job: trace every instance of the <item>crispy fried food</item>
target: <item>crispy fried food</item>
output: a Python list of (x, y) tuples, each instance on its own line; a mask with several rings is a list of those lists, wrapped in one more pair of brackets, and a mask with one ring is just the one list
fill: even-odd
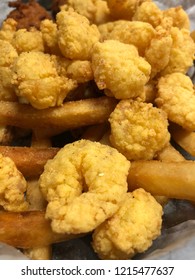
[[(130, 164), (125, 157), (113, 148), (101, 144), (97, 142), (93, 142), (86, 140), (81, 140), (67, 145), (59, 151), (53, 160), (48, 161), (44, 168), (44, 171), (40, 177), (40, 187), (44, 196), (48, 200), (48, 205), (46, 209), (46, 217), (51, 219), (51, 226), (54, 231), (60, 233), (83, 233), (92, 231), (94, 229), (117, 211), (127, 189), (127, 176)], [(80, 219), (83, 214), (85, 219)]]
[(25, 249), (25, 253), (23, 250), (23, 252), (29, 259), (34, 260), (50, 260), (52, 257), (52, 246), (45, 246), (41, 247), (36, 247), (32, 249), (31, 248), (27, 249)]
[(65, 130), (72, 129), (95, 124), (102, 123), (108, 120), (110, 114), (114, 109), (117, 103), (115, 99), (107, 97), (101, 97), (97, 98), (94, 98), (76, 101), (65, 102), (61, 107), (44, 109), (45, 110), (38, 110), (29, 105), (17, 103), (18, 102), (10, 102), (0, 101), (0, 117), (1, 123), (18, 127), (33, 129), (39, 128), (50, 129), (48, 130), (57, 129), (61, 129)]
[(164, 75), (173, 73), (180, 72), (185, 74), (188, 70), (193, 64), (194, 57), (195, 51), (195, 43), (191, 37), (190, 35), (190, 31), (184, 28), (180, 30), (180, 29), (176, 27), (172, 27), (170, 31), (170, 35), (171, 35), (173, 41), (171, 50), (169, 62), (165, 68), (161, 73), (161, 75)]
[(142, 188), (149, 192), (153, 195), (161, 195), (165, 196), (169, 198), (184, 199), (188, 200), (195, 201), (195, 162), (193, 161), (171, 162), (152, 161), (138, 161), (132, 162), (128, 177), (129, 192), (138, 188)]
[(0, 145), (10, 145), (14, 137), (12, 128), (9, 126), (0, 126)]
[(93, 24), (91, 26), (87, 18), (75, 12), (71, 11), (62, 11), (57, 14), (56, 20), (58, 29), (58, 45), (62, 53), (66, 58), (78, 60), (90, 60), (92, 52), (92, 48), (95, 43), (99, 41), (100, 35), (97, 26)]
[(190, 28), (190, 21), (188, 15), (181, 6), (176, 6), (178, 7), (173, 7), (163, 11), (164, 18), (165, 17), (171, 17), (173, 25), (174, 26), (179, 28), (180, 29), (185, 28), (189, 30)]
[(144, 86), (145, 98), (145, 102), (150, 103), (154, 103), (155, 97), (156, 99), (157, 90), (156, 86), (157, 82), (156, 80), (151, 80)]
[(175, 124), (171, 124), (170, 127), (170, 129), (171, 135), (175, 142), (180, 146), (187, 152), (188, 152), (190, 155), (195, 156), (195, 132), (193, 131), (188, 131), (179, 126)]
[[(168, 145), (157, 154), (156, 159), (161, 161), (170, 162), (179, 162), (184, 161), (186, 160), (179, 151), (178, 151), (170, 144)], [(172, 137), (172, 132), (171, 135)]]
[(78, 235), (58, 234), (52, 231), (49, 220), (45, 219), (45, 211), (31, 211), (18, 213), (1, 211), (0, 214), (0, 229), (1, 227), (0, 236), (0, 241), (15, 247), (20, 248), (28, 248), (45, 246), (62, 241), (73, 239), (78, 237)]
[(42, 21), (41, 20), (40, 28), (41, 34), (42, 32), (42, 36), (44, 43), (45, 51), (48, 53), (59, 55), (61, 55), (61, 52), (58, 45), (58, 34), (57, 24), (51, 20), (47, 19), (46, 19)]
[(18, 56), (17, 51), (15, 49), (8, 41), (4, 40), (0, 40), (0, 49), (1, 53), (0, 60), (0, 66), (3, 67), (8, 67), (12, 65), (14, 61)]
[(102, 43), (96, 43), (93, 49), (92, 60), (92, 67), (94, 74), (94, 78), (97, 85), (99, 89), (106, 89), (105, 94), (109, 96), (113, 96), (118, 99), (135, 98), (139, 96), (143, 98), (144, 92), (144, 85), (148, 82), (150, 75), (151, 67), (143, 58), (139, 56), (138, 52), (135, 46), (122, 43), (116, 40), (107, 40)]
[(82, 139), (84, 139), (92, 141), (100, 141), (106, 131), (107, 131), (108, 127), (108, 123), (103, 123), (101, 124), (90, 126), (86, 129), (82, 135)]
[(155, 102), (159, 108), (163, 109), (167, 114), (169, 120), (180, 125), (185, 129), (191, 131), (195, 130), (195, 96), (193, 84), (189, 77), (181, 73), (173, 73), (160, 78), (157, 85), (158, 89), (157, 97), (155, 100)]
[(146, 4), (152, 1), (150, 0), (120, 0), (122, 1), (114, 0), (107, 0), (108, 6), (109, 9), (112, 17), (116, 19), (124, 19), (131, 20), (136, 10), (142, 3), (146, 2)]
[(29, 31), (25, 29), (20, 29), (15, 32), (11, 41), (11, 43), (16, 50), (19, 55), (21, 52), (38, 51), (44, 51), (44, 46), (43, 42), (42, 33), (34, 28), (31, 28)]
[(134, 21), (117, 20), (119, 21), (108, 22), (104, 24), (98, 26), (99, 31), (100, 31), (102, 41), (103, 40), (117, 40), (123, 43), (130, 44), (132, 44), (137, 47), (139, 53), (142, 57), (144, 55), (146, 48), (148, 48), (153, 37), (155, 36), (156, 32), (154, 28), (149, 23)]
[(79, 0), (63, 0), (59, 1), (53, 1), (56, 2), (60, 2), (56, 4), (58, 8), (57, 11), (55, 8), (54, 14), (56, 14), (56, 11), (59, 12), (59, 10), (64, 10), (68, 11), (69, 10), (73, 10), (79, 14), (85, 16), (91, 23), (95, 23), (97, 25), (104, 23), (110, 20), (111, 19), (110, 14), (107, 3), (107, 1), (101, 0), (87, 0), (83, 1)]
[(13, 18), (17, 23), (17, 29), (19, 29), (26, 28), (27, 30), (33, 26), (39, 29), (40, 23), (43, 19), (51, 19), (51, 16), (48, 11), (35, 0), (29, 0), (27, 4), (22, 2), (24, 1), (19, 0), (15, 1), (9, 2), (9, 7), (15, 8), (8, 14), (7, 18)]
[(16, 27), (17, 23), (14, 19), (10, 18), (7, 19), (2, 22), (2, 23), (0, 31), (0, 39), (3, 40), (10, 42), (11, 42), (11, 41), (16, 30)]
[(150, 43), (148, 47), (145, 52), (144, 56), (146, 60), (151, 66), (151, 76), (150, 74), (151, 79), (153, 78), (167, 66), (169, 62), (170, 58), (171, 50), (173, 42), (173, 40), (169, 32), (165, 29), (160, 26), (159, 28), (156, 28), (156, 34), (151, 38)]
[(109, 120), (111, 127), (111, 131), (110, 140), (113, 146), (116, 148), (130, 160), (137, 160), (144, 159), (148, 160), (153, 158), (156, 154), (156, 153), (162, 149), (168, 144), (170, 139), (170, 135), (168, 131), (168, 124), (167, 117), (165, 112), (154, 107), (149, 103), (145, 103), (138, 100), (134, 101), (132, 100), (121, 100), (118, 104), (115, 109), (111, 114)]
[(90, 61), (86, 61), (76, 60), (74, 61), (72, 61), (67, 68), (67, 77), (70, 79), (75, 80), (79, 83), (83, 83), (87, 82), (91, 80), (93, 80), (93, 75), (92, 66)]
[(163, 11), (158, 8), (158, 7), (154, 2), (150, 1), (142, 1), (141, 5), (138, 6), (134, 14), (132, 19), (136, 21), (148, 22), (149, 23), (154, 27), (156, 28), (159, 24), (160, 25), (163, 19)]
[(13, 160), (8, 157), (4, 157), (1, 153), (0, 155), (0, 205), (6, 210), (16, 212), (23, 211), (27, 210), (28, 206), (28, 204), (25, 200), (24, 193), (26, 191), (27, 185), (26, 181), (22, 175), (16, 167), (16, 166)]
[[(41, 52), (37, 52), (27, 52), (21, 53), (14, 63), (13, 68), (13, 84), (15, 85), (15, 89), (16, 93), (22, 102), (26, 103), (30, 102), (32, 106), (38, 109), (44, 109), (49, 107), (58, 106), (62, 104), (64, 99), (68, 93), (77, 86), (76, 82), (63, 76), (59, 76), (50, 55)], [(28, 70), (31, 69), (31, 71)]]
[(11, 82), (12, 80), (12, 75), (11, 66), (13, 65), (14, 61), (18, 56), (17, 52), (15, 49), (8, 41), (4, 40), (0, 40), (0, 54), (1, 52), (0, 61), (0, 100), (14, 101), (17, 100), (16, 93), (15, 95), (14, 88)]
[(97, 0), (87, 0), (83, 1), (79, 0), (68, 0), (64, 1), (60, 1), (65, 3), (60, 3), (60, 10), (67, 10), (65, 11), (71, 10), (69, 11), (73, 10), (79, 14), (86, 17), (90, 22), (94, 22), (95, 17), (97, 9), (96, 4)]
[(23, 147), (1, 146), (0, 147), (0, 152), (4, 157), (8, 157), (12, 160), (13, 160), (18, 170), (27, 178), (31, 178), (35, 177), (36, 178), (43, 172), (44, 168), (44, 166), (48, 160), (53, 158), (59, 150), (58, 148), (43, 148)]
[(122, 259), (130, 259), (137, 253), (141, 253), (147, 250), (152, 244), (153, 240), (157, 238), (161, 234), (162, 216), (163, 212), (161, 207), (150, 193), (148, 193), (142, 189), (137, 189), (131, 193), (127, 193), (123, 202), (119, 209), (112, 217), (95, 229), (93, 236), (92, 246), (101, 259), (113, 259), (117, 260)]

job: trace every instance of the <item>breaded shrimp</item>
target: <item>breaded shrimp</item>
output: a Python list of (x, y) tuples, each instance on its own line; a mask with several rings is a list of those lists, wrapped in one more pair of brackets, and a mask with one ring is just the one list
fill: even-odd
[(173, 41), (170, 54), (170, 58), (168, 63), (164, 70), (161, 73), (161, 75), (172, 74), (170, 73), (176, 72), (180, 72), (185, 74), (188, 70), (193, 64), (193, 61), (195, 57), (195, 43), (193, 40), (190, 35), (190, 31), (186, 29), (180, 29), (176, 27), (172, 27), (170, 31), (170, 35), (171, 35)]
[(166, 112), (169, 120), (173, 122), (178, 124), (187, 130), (194, 131), (195, 129), (195, 93), (193, 83), (189, 77), (181, 73), (173, 73), (160, 78), (157, 86), (158, 90), (157, 97), (155, 100), (156, 105)]
[(177, 28), (181, 29), (185, 28), (189, 30), (190, 28), (190, 21), (188, 15), (181, 6), (176, 6), (178, 7), (173, 7), (163, 11), (163, 16), (166, 17), (170, 17), (172, 18), (172, 22), (174, 27), (179, 27)]
[(93, 239), (92, 246), (101, 259), (110, 259), (115, 260), (132, 258), (137, 253), (141, 253), (147, 250), (152, 244), (153, 240), (157, 238), (161, 234), (162, 218), (163, 211), (161, 206), (150, 193), (147, 192), (142, 189), (137, 189), (131, 193), (127, 193), (123, 202), (119, 209), (112, 217), (96, 228), (93, 234)]
[(5, 40), (9, 42), (11, 42), (11, 41), (16, 30), (17, 23), (14, 19), (10, 18), (9, 18), (5, 20), (4, 20), (1, 27), (0, 32), (0, 38), (1, 40)]
[(16, 101), (17, 99), (16, 95), (14, 91), (14, 88), (11, 82), (12, 78), (12, 74), (11, 67), (18, 55), (16, 51), (12, 45), (7, 41), (3, 40), (0, 40), (0, 54), (1, 52), (0, 59), (0, 100), (12, 101)]
[(33, 51), (35, 52), (24, 52), (20, 54), (13, 66), (13, 82), (17, 96), (20, 98), (21, 102), (28, 102), (34, 107), (38, 109), (42, 109), (55, 106), (58, 106), (62, 104), (64, 99), (69, 92), (77, 86), (76, 82), (63, 76), (59, 76), (55, 67), (55, 65), (51, 58), (49, 54)]
[(143, 22), (133, 21), (118, 20), (118, 21), (109, 22), (98, 26), (99, 31), (100, 31), (102, 41), (103, 40), (117, 40), (124, 43), (128, 44), (132, 44), (137, 47), (138, 51), (141, 56), (144, 55), (146, 48), (150, 46), (150, 42), (155, 35), (156, 33), (155, 29), (148, 23)]
[(140, 57), (137, 50), (135, 46), (122, 43), (116, 40), (107, 40), (102, 43), (96, 43), (93, 49), (92, 62), (92, 67), (94, 74), (94, 78), (97, 85), (99, 89), (106, 89), (105, 94), (109, 96), (113, 96), (118, 99), (135, 98), (139, 96), (144, 98), (144, 85), (146, 84), (150, 77), (151, 66), (146, 62), (144, 58)]
[(115, 109), (110, 116), (109, 120), (111, 127), (111, 131), (110, 140), (112, 145), (116, 148), (130, 160), (149, 160), (153, 158), (156, 154), (159, 151), (163, 148), (168, 144), (170, 139), (170, 135), (168, 131), (168, 123), (166, 114), (163, 110), (153, 107), (152, 104), (148, 103), (141, 102), (140, 100), (121, 100), (118, 104)]
[(11, 43), (17, 51), (19, 55), (21, 52), (36, 51), (44, 51), (44, 46), (41, 32), (33, 28), (32, 28), (28, 31), (25, 29), (20, 29), (15, 32), (12, 39)]
[(16, 212), (20, 211), (24, 211), (28, 209), (28, 204), (25, 200), (24, 192), (26, 191), (27, 185), (26, 181), (22, 175), (17, 169), (14, 163), (11, 159), (7, 157), (3, 157), (1, 153), (0, 155), (0, 206), (3, 206), (4, 209), (10, 211)]
[(67, 69), (67, 77), (71, 79), (75, 80), (79, 83), (83, 83), (88, 82), (88, 81), (93, 80), (93, 75), (92, 66), (90, 61), (86, 61), (76, 60), (71, 62)]
[(121, 1), (115, 0), (107, 0), (108, 7), (110, 11), (111, 16), (115, 19), (124, 19), (131, 20), (136, 10), (141, 4), (145, 2), (148, 3), (152, 1), (153, 0), (119, 0)]
[(114, 148), (103, 145), (97, 142), (92, 142), (88, 140), (81, 140), (67, 145), (58, 152), (54, 159), (48, 161), (45, 167), (44, 171), (40, 177), (40, 187), (48, 203), (46, 211), (46, 218), (51, 219), (51, 224), (53, 231), (60, 233), (79, 233), (90, 232), (112, 215), (117, 211), (122, 200), (127, 190), (127, 178), (130, 162)]
[(144, 56), (146, 60), (151, 66), (152, 67), (151, 72), (151, 76), (149, 77), (153, 78), (167, 66), (169, 62), (170, 58), (171, 50), (173, 42), (173, 40), (169, 32), (160, 26), (156, 28), (156, 33), (154, 37), (150, 40), (150, 43), (148, 47), (145, 52)]
[(97, 10), (96, 4), (96, 0), (87, 0), (83, 1), (79, 0), (67, 0), (65, 5), (62, 5), (60, 8), (60, 10), (64, 10), (69, 11), (67, 10), (72, 10), (72, 9), (79, 14), (85, 16), (90, 22), (94, 22), (95, 15)]
[(100, 35), (97, 26), (93, 24), (91, 26), (89, 20), (85, 17), (75, 12), (71, 11), (62, 11), (57, 14), (56, 19), (58, 30), (58, 45), (64, 57), (71, 59), (85, 60), (89, 60), (91, 57), (92, 48), (95, 43), (99, 41)]
[(57, 55), (61, 55), (61, 52), (58, 45), (58, 36), (57, 31), (58, 33), (57, 24), (51, 20), (46, 19), (42, 21), (40, 25), (40, 31), (41, 31), (44, 44), (45, 51), (48, 53)]
[(90, 61), (80, 60), (70, 60), (65, 58), (61, 56), (57, 56), (53, 55), (51, 58), (55, 64), (55, 66), (57, 70), (59, 76), (63, 76), (73, 80), (78, 84), (87, 82), (93, 79), (93, 73), (91, 63)]
[(149, 2), (144, 2), (136, 9), (135, 14), (134, 14), (132, 19), (136, 21), (148, 22), (149, 23), (155, 28), (159, 25), (160, 25), (163, 19), (163, 11), (159, 9), (157, 5), (153, 2), (151, 1)]

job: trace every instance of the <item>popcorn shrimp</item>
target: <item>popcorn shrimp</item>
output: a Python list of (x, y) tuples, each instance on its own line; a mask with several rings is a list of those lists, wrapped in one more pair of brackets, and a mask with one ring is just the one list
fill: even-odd
[(87, 60), (91, 58), (91, 54), (93, 45), (100, 40), (100, 34), (96, 25), (92, 24), (91, 26), (89, 20), (85, 17), (75, 12), (71, 11), (63, 11), (63, 10), (58, 13), (56, 19), (58, 30), (58, 45), (63, 56), (70, 59)]
[(150, 193), (147, 192), (142, 189), (138, 189), (130, 193), (126, 193), (123, 203), (117, 212), (112, 217), (96, 228), (93, 234), (93, 239), (92, 246), (101, 259), (113, 259), (117, 260), (122, 259), (130, 259), (137, 253), (141, 253), (147, 250), (152, 245), (152, 241), (160, 235), (161, 231), (163, 210), (161, 206)]
[(7, 157), (3, 157), (1, 153), (0, 156), (0, 206), (2, 206), (5, 210), (10, 211), (16, 212), (20, 211), (24, 211), (28, 209), (28, 204), (25, 200), (24, 193), (25, 192), (27, 187), (27, 183), (26, 181), (20, 172), (19, 172), (14, 163), (11, 159)]
[(169, 120), (173, 122), (178, 124), (187, 130), (191, 131), (195, 131), (195, 93), (192, 81), (189, 77), (181, 73), (173, 73), (160, 78), (157, 85), (158, 89), (157, 97), (155, 100), (156, 105), (166, 112)]
[(102, 43), (97, 43), (94, 45), (92, 57), (92, 67), (94, 74), (94, 78), (97, 85), (100, 90), (105, 89), (105, 94), (109, 96), (113, 96), (118, 99), (135, 98), (139, 96), (140, 97), (144, 98), (144, 86), (148, 81), (150, 77), (151, 67), (149, 63), (143, 58), (139, 56), (137, 49), (135, 46), (122, 43), (116, 40), (107, 40)]
[(15, 86), (16, 93), (19, 98), (21, 102), (30, 103), (34, 107), (38, 109), (44, 109), (49, 107), (60, 106), (70, 90), (74, 89), (77, 85), (76, 82), (66, 77), (59, 76), (55, 67), (55, 65), (51, 58), (49, 54), (33, 51), (35, 52), (25, 52), (21, 53), (15, 62), (13, 66), (13, 83)]
[(151, 103), (146, 103), (136, 100), (121, 100), (118, 104), (115, 109), (111, 114), (109, 120), (111, 127), (111, 131), (110, 140), (112, 145), (120, 152), (126, 156), (130, 160), (149, 160), (153, 158), (157, 152), (164, 148), (168, 144), (170, 139), (170, 135), (168, 131), (168, 122), (166, 113), (163, 110), (153, 107)]
[(127, 191), (127, 177), (130, 164), (124, 156), (115, 149), (101, 144), (97, 142), (92, 142), (88, 140), (81, 140), (67, 145), (59, 151), (53, 160), (48, 161), (40, 178), (40, 187), (48, 203), (46, 211), (46, 218), (51, 219), (51, 224), (53, 231), (60, 233), (82, 233), (91, 231), (111, 216), (118, 210), (120, 203), (123, 199), (124, 195)]

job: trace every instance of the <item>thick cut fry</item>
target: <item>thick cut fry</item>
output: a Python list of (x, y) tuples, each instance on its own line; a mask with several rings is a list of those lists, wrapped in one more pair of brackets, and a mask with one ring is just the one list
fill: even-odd
[(53, 232), (51, 229), (49, 220), (45, 220), (45, 212), (39, 211), (33, 211), (17, 213), (9, 212), (4, 212), (3, 210), (0, 214), (0, 241), (12, 246), (19, 248), (31, 248), (45, 246), (54, 243), (67, 240), (78, 237), (78, 235), (58, 234)]
[(170, 198), (183, 199), (195, 201), (195, 161), (171, 162), (163, 162), (157, 161), (151, 160), (153, 161), (142, 161), (132, 162), (129, 174), (128, 179), (129, 190), (131, 191), (140, 187), (151, 193), (153, 195), (161, 195), (166, 196)]
[(156, 158), (158, 159), (156, 160), (159, 160), (167, 162), (179, 162), (187, 160), (170, 144), (168, 145), (162, 150), (158, 153)]
[(10, 157), (15, 163), (18, 169), (23, 175), (24, 176), (28, 178), (37, 177), (43, 172), (44, 165), (46, 164), (47, 160), (52, 159), (56, 154), (59, 150), (58, 148), (44, 148), (22, 147), (16, 147), (4, 146), (0, 146), (0, 153), (4, 156)]
[(172, 137), (177, 144), (182, 147), (185, 151), (189, 153), (190, 155), (195, 156), (195, 132), (188, 131), (179, 126), (175, 124), (171, 124), (169, 129), (171, 133)]
[(10, 125), (18, 127), (34, 129), (35, 128), (41, 128), (50, 127), (50, 130), (58, 128), (62, 128), (65, 130), (76, 128), (83, 126), (91, 125), (101, 123), (107, 121), (110, 114), (114, 109), (116, 105), (117, 101), (115, 99), (107, 97), (101, 97), (99, 98), (95, 98), (76, 101), (65, 102), (61, 107), (50, 108), (41, 110), (38, 110), (29, 105), (17, 103), (18, 102), (10, 102), (0, 101), (0, 122), (3, 124)]
[(100, 139), (101, 139), (108, 128), (108, 123), (104, 123), (96, 125), (95, 125), (88, 127), (82, 135), (82, 138), (85, 139), (92, 141), (100, 141)]

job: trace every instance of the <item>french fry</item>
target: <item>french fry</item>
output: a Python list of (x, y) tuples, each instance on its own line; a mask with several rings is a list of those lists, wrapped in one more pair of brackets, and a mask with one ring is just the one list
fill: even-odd
[[(47, 203), (43, 196), (43, 195), (39, 187), (38, 177), (37, 179), (29, 180), (28, 182), (26, 194), (26, 200), (28, 201), (29, 205), (29, 210), (45, 210)], [(24, 249), (23, 252), (25, 255), (31, 259), (36, 260), (48, 260), (52, 258), (52, 246), (50, 245), (46, 245), (48, 246), (43, 246), (34, 248)], [(45, 148), (50, 147), (51, 147), (51, 142), (49, 138), (45, 138), (37, 139), (33, 132), (31, 142), (31, 147)]]
[(186, 130), (179, 126), (175, 124), (171, 124), (170, 127), (170, 132), (172, 137), (177, 144), (182, 147), (185, 151), (189, 153), (190, 155), (195, 156), (195, 132), (191, 132)]
[(170, 144), (167, 146), (157, 154), (157, 160), (159, 160), (167, 162), (178, 162), (185, 161), (185, 158)]
[(5, 125), (9, 125), (18, 127), (34, 129), (37, 128), (50, 128), (50, 130), (55, 129), (62, 129), (67, 130), (77, 128), (82, 126), (86, 126), (106, 122), (110, 114), (114, 109), (116, 105), (117, 101), (113, 98), (105, 97), (100, 97), (98, 98), (84, 99), (84, 100), (65, 102), (62, 106), (55, 108), (50, 108), (42, 110), (38, 110), (29, 105), (25, 104), (21, 104), (16, 102), (12, 102), (0, 101), (0, 122)]
[(48, 160), (53, 158), (59, 150), (59, 148), (44, 148), (22, 147), (0, 146), (0, 153), (4, 156), (10, 157), (15, 163), (17, 168), (18, 168), (23, 175), (27, 178), (36, 178), (43, 172), (44, 166)]
[(83, 139), (86, 139), (92, 141), (99, 141), (101, 139), (108, 128), (108, 124), (106, 123), (101, 123), (103, 124), (99, 124), (88, 127), (85, 131), (82, 136)]
[(59, 234), (53, 232), (50, 226), (50, 221), (45, 218), (45, 211), (31, 211), (18, 213), (1, 211), (0, 214), (0, 241), (12, 246), (19, 248), (32, 248), (45, 246), (62, 241), (73, 239), (78, 237), (78, 235), (68, 234)]
[(142, 188), (149, 192), (153, 195), (160, 195), (165, 196), (169, 198), (184, 199), (188, 200), (195, 201), (195, 161), (171, 162), (164, 162), (152, 160), (153, 161), (136, 161), (131, 163), (130, 171), (128, 176), (128, 180), (129, 190), (131, 191), (137, 188)]

